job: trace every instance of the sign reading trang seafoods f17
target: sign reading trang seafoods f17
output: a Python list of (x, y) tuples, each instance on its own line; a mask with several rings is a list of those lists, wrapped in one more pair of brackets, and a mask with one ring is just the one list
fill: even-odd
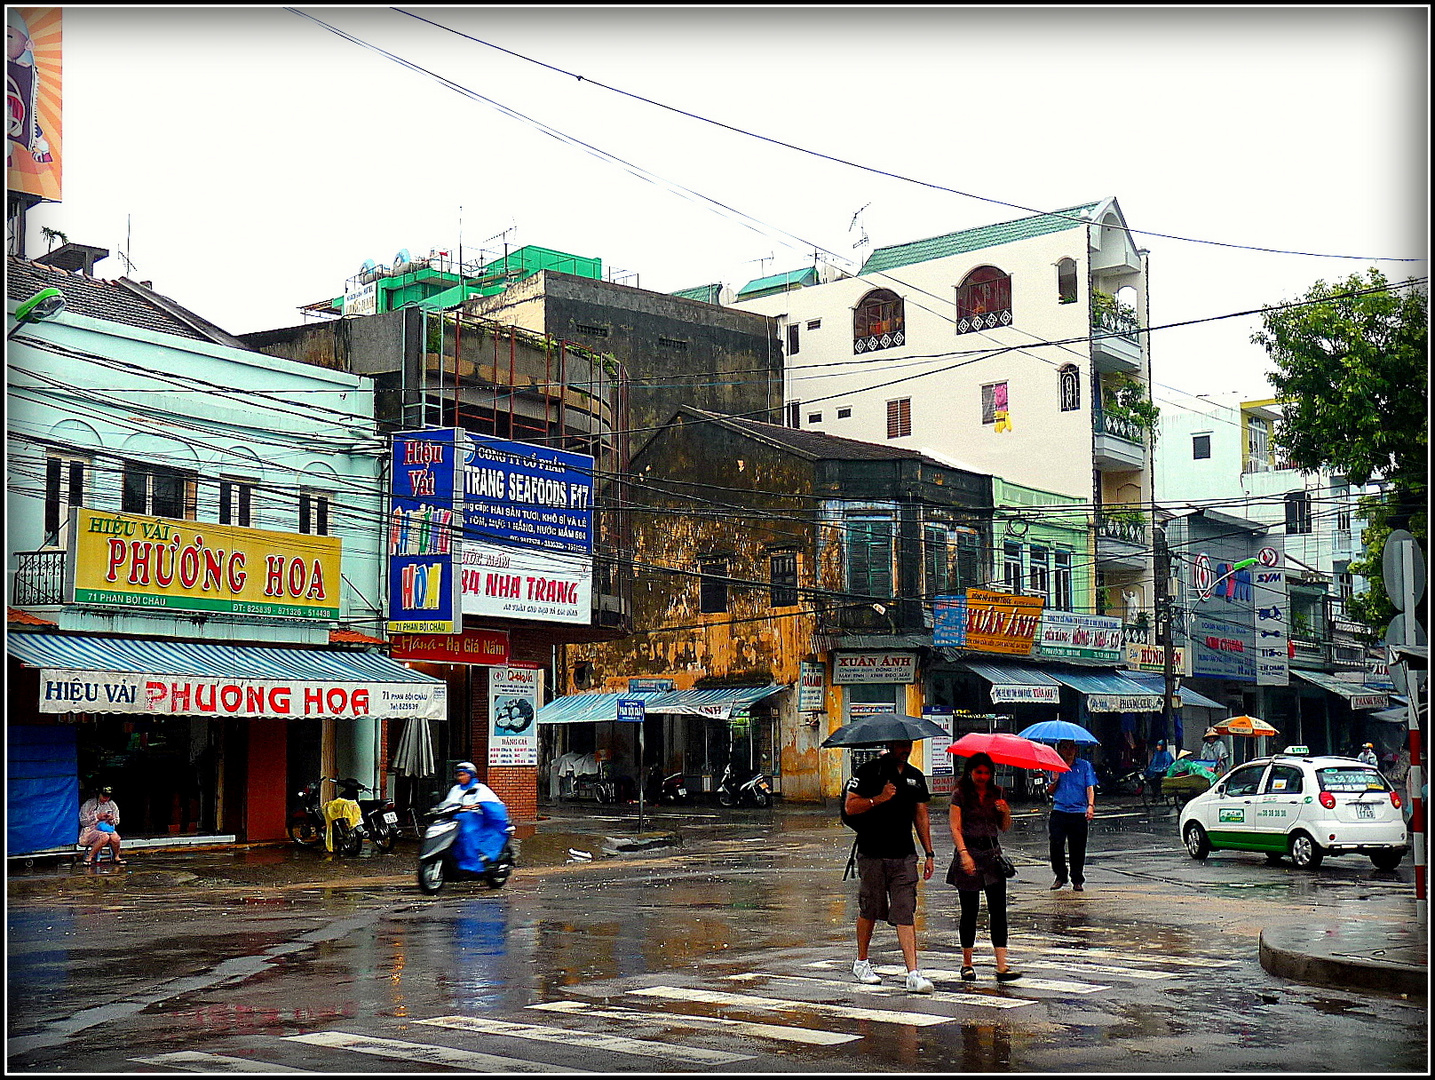
[(459, 597), (459, 463), (468, 444), (467, 435), (457, 428), (394, 433), (392, 445), (392, 463), (388, 531), (388, 629), (391, 633), (458, 634), (463, 629)]
[(181, 612), (223, 613), (296, 619), (337, 620), (340, 614), (341, 540), (335, 538), (78, 508), (74, 509), (66, 569), (68, 597), (74, 604)]
[(462, 460), (462, 502), (465, 518), (462, 558), (462, 610), (464, 614), (588, 624), (591, 620), (593, 458), (547, 447), (470, 435), (471, 445)]

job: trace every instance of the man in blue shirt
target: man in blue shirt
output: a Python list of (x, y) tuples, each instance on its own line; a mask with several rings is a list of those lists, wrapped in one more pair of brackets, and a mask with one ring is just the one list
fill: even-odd
[(1049, 856), (1055, 879), (1051, 889), (1059, 889), (1067, 883), (1067, 847), (1070, 855), (1070, 879), (1076, 892), (1084, 891), (1084, 867), (1089, 825), (1094, 816), (1096, 776), (1092, 763), (1076, 756), (1077, 749), (1074, 740), (1061, 740), (1057, 745), (1057, 752), (1071, 769), (1058, 775), (1052, 790), (1053, 806), (1049, 821)]

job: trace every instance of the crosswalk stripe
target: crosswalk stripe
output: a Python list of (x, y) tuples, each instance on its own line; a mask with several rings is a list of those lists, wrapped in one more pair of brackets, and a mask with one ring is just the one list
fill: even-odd
[[(905, 989), (894, 986), (877, 986), (804, 976), (748, 973), (726, 976), (730, 979), (763, 978), (817, 983), (827, 987), (838, 987), (845, 991), (852, 990), (869, 995), (888, 996), (907, 995)], [(994, 1008), (1015, 1008), (1033, 1004), (1035, 1001), (1006, 997), (1000, 997), (971, 993), (956, 993), (944, 991), (940, 1000)], [(906, 969), (901, 969), (903, 975)]]
[(806, 1010), (840, 1018), (917, 1026), (928, 1026), (951, 1023), (954, 1017), (922, 1013), (874, 1009), (742, 994), (730, 994), (698, 989), (666, 986), (655, 986), (628, 990), (630, 994), (680, 1001), (773, 1010)]
[(656, 1014), (623, 1007), (597, 1008), (585, 1002), (568, 1000), (532, 1004), (527, 1008), (571, 1014), (576, 1014), (635, 1023), (660, 1023), (678, 1026), (705, 1025), (719, 1026), (727, 1033), (745, 1035), (810, 1045), (835, 1045), (858, 1040), (863, 1036), (792, 1026), (767, 1024), (691, 1014)]
[(357, 1035), (336, 1030), (283, 1037), (287, 1040), (325, 1047), (344, 1049), (379, 1057), (395, 1059), (413, 1063), (491, 1073), (514, 1072), (549, 1072), (586, 1073), (590, 1071), (542, 1062), (511, 1058), (450, 1047)]
[(726, 1052), (662, 1042), (634, 1039), (600, 1032), (455, 1015), (418, 1020), (418, 1023), (463, 1031), (548, 1042), (641, 1056), (656, 1057), (696, 1064), (726, 1064), (749, 1059), (751, 1055)]
[(300, 1073), (306, 1070), (255, 1060), (194, 1051), (179, 1051), (145, 1057), (130, 1058), (132, 1062), (206, 1073), (242, 1073), (253, 1072), (276, 1073)]
[(1086, 949), (1061, 947), (1042, 944), (1039, 936), (1011, 935), (1013, 942), (1032, 942), (1033, 951), (1038, 951), (1042, 954), (1062, 955), (1095, 959), (1109, 958), (1134, 963), (1147, 963), (1182, 967), (1201, 968), (1239, 966), (1241, 962), (1227, 959), (1197, 957), (1187, 958), (1095, 947)]
[(1059, 968), (1072, 975), (1096, 974), (1122, 976), (1129, 978), (1151, 980), (1168, 980), (1182, 977), (1176, 973), (1133, 968), (1115, 965), (1058, 961), (1029, 960), (1024, 962), (1024, 966), (1030, 968)]
[[(1083, 994), (1109, 990), (1110, 986), (1094, 983), (1057, 980), (1045, 980), (1023, 977), (1018, 983), (1007, 985), (1006, 989), (1010, 991), (1030, 987), (1037, 989)], [(922, 973), (936, 982), (954, 981), (961, 985), (960, 970), (921, 967)], [(882, 975), (902, 975), (906, 968), (885, 966), (874, 966), (873, 970)], [(826, 968), (845, 967), (845, 963), (829, 960), (812, 962), (806, 966)], [(976, 961), (974, 967), (984, 967), (987, 961)]]

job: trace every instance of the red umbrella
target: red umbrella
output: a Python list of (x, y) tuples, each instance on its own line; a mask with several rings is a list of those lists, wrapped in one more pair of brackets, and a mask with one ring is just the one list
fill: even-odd
[(1058, 772), (1069, 771), (1070, 767), (1053, 748), (1013, 734), (1001, 732), (991, 733), (974, 732), (963, 736), (948, 747), (948, 752), (959, 756), (970, 756), (984, 751), (997, 763), (1027, 769), (1037, 769)]

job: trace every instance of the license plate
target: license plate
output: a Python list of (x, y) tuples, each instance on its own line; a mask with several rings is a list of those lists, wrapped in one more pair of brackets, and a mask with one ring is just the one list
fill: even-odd
[(1369, 819), (1373, 820), (1375, 817), (1375, 809), (1373, 805), (1365, 803), (1355, 803), (1356, 817), (1360, 819)]
[(688, 793), (686, 788), (681, 787), (675, 790), (678, 797), (682, 798), (686, 797)]
[(383, 813), (382, 817), (385, 822), (389, 824), (396, 824), (398, 820), (397, 812), (389, 811)]

